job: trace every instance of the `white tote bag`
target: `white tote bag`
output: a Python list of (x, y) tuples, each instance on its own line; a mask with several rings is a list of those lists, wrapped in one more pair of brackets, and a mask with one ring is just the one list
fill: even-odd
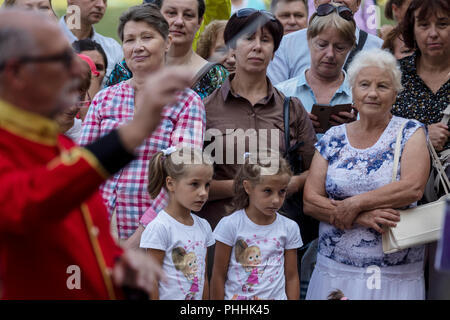
[[(433, 202), (413, 208), (404, 210), (400, 210), (400, 220), (395, 228), (384, 228), (385, 231), (382, 236), (383, 252), (387, 254), (396, 252), (400, 250), (439, 240), (441, 235), (441, 231), (446, 205), (446, 199), (449, 193), (450, 187), (450, 183), (447, 177), (434, 148), (430, 142), (428, 142), (428, 148), (431, 154), (433, 163), (431, 164), (440, 172), (439, 177), (442, 182), (446, 194), (439, 199)], [(395, 148), (392, 181), (396, 181), (397, 170), (399, 162), (401, 141), (404, 124), (400, 129), (397, 136)]]

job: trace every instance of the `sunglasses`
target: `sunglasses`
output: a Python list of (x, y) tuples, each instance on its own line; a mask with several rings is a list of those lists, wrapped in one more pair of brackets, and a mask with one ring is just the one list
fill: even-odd
[(342, 6), (336, 7), (333, 5), (329, 3), (325, 4), (319, 5), (316, 12), (317, 16), (326, 16), (330, 14), (335, 11), (337, 11), (340, 17), (348, 21), (352, 21), (353, 19), (353, 13), (348, 7)]
[(258, 12), (260, 13), (267, 18), (272, 21), (276, 21), (277, 20), (275, 16), (272, 13), (265, 10), (259, 10), (251, 8), (245, 8), (241, 9), (236, 12), (236, 17), (239, 18), (247, 17), (256, 12)]
[[(17, 60), (18, 64), (32, 63), (36, 63), (57, 62), (61, 62), (68, 69), (69, 69), (75, 56), (72, 49), (66, 49), (64, 52), (59, 54), (47, 56), (25, 56), (18, 59)], [(0, 65), (0, 70), (4, 68), (6, 64), (6, 63)]]

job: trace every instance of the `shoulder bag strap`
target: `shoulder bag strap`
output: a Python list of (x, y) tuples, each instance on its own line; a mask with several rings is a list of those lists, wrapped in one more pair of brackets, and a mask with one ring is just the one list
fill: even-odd
[(399, 161), (400, 155), (400, 151), (402, 136), (403, 130), (405, 126), (407, 121), (405, 121), (401, 126), (397, 133), (394, 155), (394, 159), (392, 177), (392, 182), (395, 182), (396, 180), (398, 168)]
[(361, 51), (367, 39), (368, 35), (368, 33), (361, 29), (360, 28), (359, 35), (359, 39), (357, 45), (350, 53), (345, 64), (343, 69), (344, 69), (346, 72), (348, 68), (355, 55), (360, 51)]
[[(439, 158), (433, 146), (428, 139), (427, 144), (428, 148), (431, 155), (432, 160), (432, 164), (437, 170), (439, 174), (439, 177), (445, 190), (446, 194), (449, 194), (450, 186), (450, 182), (443, 168)], [(405, 121), (402, 125), (397, 134), (394, 155), (394, 159), (392, 177), (392, 182), (396, 181), (397, 174), (400, 155), (400, 149), (401, 145), (402, 133), (407, 121)]]
[(290, 97), (285, 97), (284, 100), (283, 108), (284, 122), (284, 126), (285, 146), (285, 155), (286, 157), (290, 147), (290, 132), (289, 128), (290, 116)]
[(450, 104), (448, 104), (448, 105), (444, 111), (442, 112), (443, 116), (442, 120), (441, 118), (441, 123), (445, 123), (443, 124), (448, 125), (448, 123), (450, 119)]
[(435, 150), (431, 142), (428, 140), (427, 142), (428, 148), (430, 152), (432, 160), (432, 164), (434, 168), (438, 171), (439, 178), (441, 181), (444, 188), (445, 193), (449, 195), (450, 186), (450, 182), (442, 165), (440, 159)]

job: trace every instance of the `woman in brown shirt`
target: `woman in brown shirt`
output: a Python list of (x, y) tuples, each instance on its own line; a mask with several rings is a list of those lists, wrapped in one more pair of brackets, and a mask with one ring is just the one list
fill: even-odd
[[(266, 75), (267, 67), (279, 45), (283, 34), (283, 26), (270, 12), (246, 8), (238, 11), (231, 17), (225, 28), (224, 37), (225, 41), (234, 51), (236, 59), (236, 72), (225, 81), (221, 88), (216, 89), (204, 102), (207, 115), (207, 129), (205, 141), (205, 153), (211, 155), (215, 163), (215, 175), (211, 186), (209, 200), (198, 215), (208, 220), (213, 228), (227, 212), (226, 206), (231, 202), (233, 195), (233, 180), (239, 166), (243, 161), (244, 152), (256, 152), (269, 148), (285, 153), (284, 136), (283, 107), (285, 96), (273, 86)], [(314, 151), (315, 133), (307, 113), (298, 99), (293, 97), (290, 101), (290, 119), (289, 123), (290, 145), (293, 146), (302, 141), (296, 151), (302, 160), (302, 173), (292, 178), (288, 188), (288, 195), (302, 190)]]

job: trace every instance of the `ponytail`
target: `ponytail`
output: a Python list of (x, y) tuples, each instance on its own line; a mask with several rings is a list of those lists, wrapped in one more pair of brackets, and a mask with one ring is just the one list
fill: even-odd
[(161, 151), (155, 154), (152, 158), (149, 165), (149, 172), (148, 191), (152, 199), (155, 199), (160, 193), (162, 188), (165, 184), (166, 176), (167, 178), (167, 173), (164, 167), (164, 162), (165, 158), (163, 152)]
[[(148, 185), (147, 189), (152, 199), (155, 199), (160, 193), (162, 188), (166, 186), (166, 178), (169, 176), (175, 180), (185, 175), (187, 166), (193, 164), (200, 164), (212, 166), (212, 161), (207, 157), (203, 156), (201, 149), (196, 149), (189, 146), (184, 146), (180, 147), (173, 147), (157, 152), (151, 159), (149, 164)], [(166, 152), (172, 148), (171, 152)]]
[[(267, 174), (267, 170), (272, 164), (271, 162), (261, 161), (266, 159), (252, 159), (254, 155), (248, 154), (235, 176), (233, 186), (234, 196), (230, 206), (227, 206), (227, 213), (230, 214), (238, 210), (249, 207), (249, 197), (243, 185), (244, 180), (249, 181), (254, 186), (261, 182), (261, 178)], [(270, 155), (273, 154), (277, 158), (279, 166), (277, 172), (272, 173), (277, 175), (282, 174), (287, 174), (292, 177), (292, 172), (288, 163), (277, 151), (271, 151)]]

